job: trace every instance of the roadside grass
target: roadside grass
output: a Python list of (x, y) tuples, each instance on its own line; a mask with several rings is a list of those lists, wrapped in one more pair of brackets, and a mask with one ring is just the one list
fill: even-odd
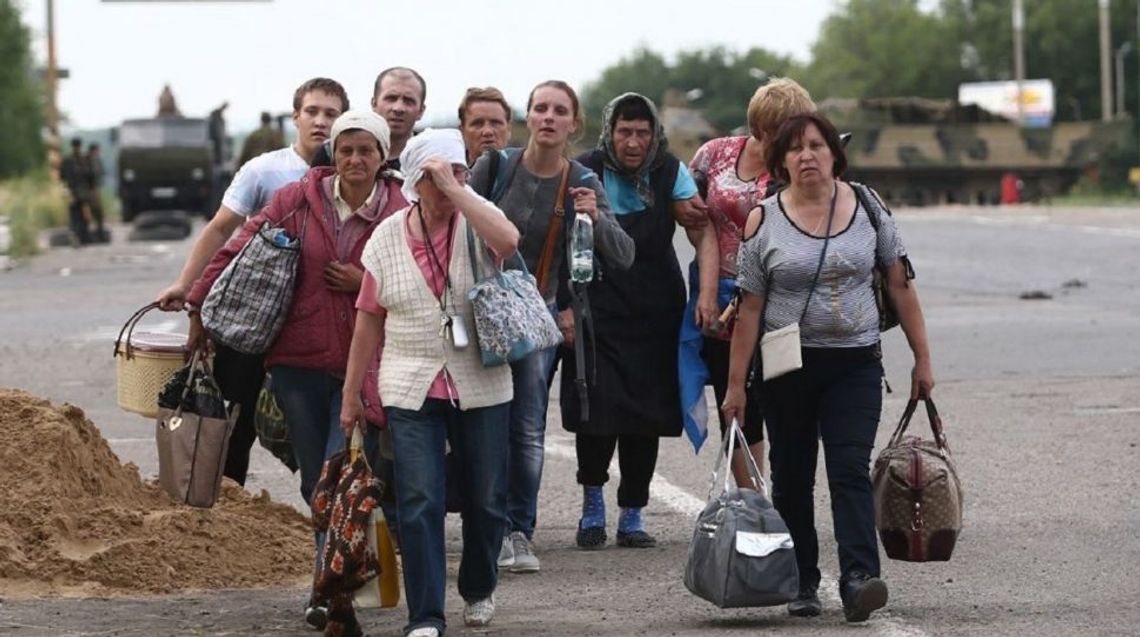
[(45, 171), (43, 172), (0, 182), (0, 215), (8, 218), (11, 242), (8, 251), (9, 256), (17, 258), (33, 255), (39, 250), (38, 239), (40, 232), (47, 228), (67, 225), (68, 218), (66, 190), (63, 185), (52, 182)]

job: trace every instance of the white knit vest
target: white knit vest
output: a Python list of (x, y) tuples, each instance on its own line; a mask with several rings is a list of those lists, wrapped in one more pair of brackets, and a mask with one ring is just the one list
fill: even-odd
[[(508, 365), (486, 368), (482, 364), (474, 330), (474, 320), (466, 292), (474, 284), (466, 238), (467, 226), (465, 218), (459, 212), (452, 243), (452, 254), (448, 268), (453, 290), (445, 297), (448, 312), (463, 315), (471, 343), (463, 350), (454, 349), (450, 338), (440, 337), (440, 307), (414, 257), (405, 234), (405, 224), (409, 208), (394, 214), (378, 226), (363, 251), (362, 263), (377, 281), (377, 302), (388, 311), (385, 323), (385, 343), (379, 371), (380, 396), (384, 405), (409, 410), (421, 410), (429, 388), (441, 369), (445, 368), (454, 382), (460, 409), (465, 410), (510, 402), (513, 396), (511, 371)], [(482, 260), (481, 271), (493, 269), (483, 250), (477, 250)]]

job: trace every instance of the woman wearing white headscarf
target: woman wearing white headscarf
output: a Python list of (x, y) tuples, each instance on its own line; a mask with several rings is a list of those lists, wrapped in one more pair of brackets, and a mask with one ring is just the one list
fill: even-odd
[[(288, 424), (300, 475), (302, 496), (308, 503), (326, 459), (346, 446), (337, 420), (354, 316), (353, 308), (363, 274), (361, 256), (369, 237), (382, 220), (407, 205), (398, 180), (382, 169), (390, 148), (389, 129), (385, 119), (368, 110), (346, 111), (337, 118), (331, 129), (335, 167), (312, 168), (302, 179), (280, 188), (266, 207), (249, 221), (213, 258), (186, 298), (193, 308), (199, 308), (217, 278), (265, 221), (281, 228), (298, 242), (301, 251), (294, 296), (282, 329), (267, 354), (266, 363), (272, 379), (272, 389)], [(327, 620), (324, 600), (310, 600), (305, 620), (322, 628)], [(200, 315), (191, 312), (191, 338), (202, 332)], [(316, 537), (318, 553), (324, 538)]]
[(445, 503), (445, 445), (449, 440), (459, 461), (463, 527), (463, 552), (457, 588), (465, 601), (464, 620), (467, 626), (485, 626), (494, 614), (493, 594), (497, 580), (496, 561), (504, 532), (509, 406), (513, 394), (510, 366), (484, 367), (474, 341), (474, 319), (466, 295), (474, 280), (466, 238), (469, 225), (489, 250), (475, 250), (485, 272), (516, 251), (520, 233), (501, 211), (465, 185), (467, 173), (465, 150), (459, 130), (427, 130), (409, 141), (400, 158), (406, 177), (403, 192), (412, 204), (379, 225), (364, 251), (365, 280), (357, 302), (358, 312), (342, 402), (341, 425), (347, 432), (360, 421), (364, 409), (359, 396), (370, 354), (383, 337), (384, 349), (379, 375), (380, 394), (393, 438), (398, 520), (409, 621), (404, 631), (412, 637), (438, 637), (445, 628), (444, 602), (447, 570), (444, 531)]

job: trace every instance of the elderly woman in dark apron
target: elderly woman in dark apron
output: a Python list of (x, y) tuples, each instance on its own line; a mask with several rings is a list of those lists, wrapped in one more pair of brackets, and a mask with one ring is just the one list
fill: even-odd
[(648, 502), (650, 482), (655, 468), (660, 436), (680, 436), (682, 420), (677, 367), (677, 342), (686, 301), (684, 283), (673, 246), (675, 230), (674, 207), (687, 204), (698, 192), (686, 166), (667, 150), (667, 143), (654, 103), (639, 94), (627, 93), (610, 102), (604, 113), (604, 128), (597, 149), (578, 158), (582, 164), (594, 170), (603, 182), (615, 216), (636, 245), (634, 263), (628, 270), (611, 267), (604, 255), (598, 255), (593, 280), (585, 287), (591, 318), (576, 337), (585, 339), (586, 397), (576, 380), (579, 362), (575, 356), (564, 356), (561, 386), (561, 408), (564, 428), (576, 434), (578, 480), (584, 490), (583, 512), (576, 539), (581, 548), (599, 548), (606, 543), (606, 525), (602, 487), (608, 481), (608, 468), (616, 447), (620, 466), (618, 546), (652, 547), (656, 540), (642, 528), (641, 510)]

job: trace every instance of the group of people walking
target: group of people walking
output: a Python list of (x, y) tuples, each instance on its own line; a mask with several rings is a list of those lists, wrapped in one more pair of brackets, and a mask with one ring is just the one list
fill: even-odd
[[(394, 501), (387, 509), (400, 545), (408, 611), (407, 636), (432, 637), (445, 632), (446, 563), (444, 525), (452, 488), (464, 527), (458, 583), (466, 626), (485, 626), (493, 620), (498, 573), (540, 571), (535, 544), (548, 402), (555, 369), (561, 364), (561, 421), (575, 435), (582, 510), (574, 542), (583, 549), (600, 549), (610, 541), (603, 488), (615, 452), (620, 468), (616, 545), (640, 549), (657, 543), (642, 519), (662, 437), (680, 436), (687, 413), (683, 398), (686, 347), (702, 361), (721, 410), (721, 429), (738, 420), (749, 444), (732, 463), (740, 485), (748, 485), (745, 453), (763, 462), (765, 420), (768, 426), (774, 502), (793, 534), (801, 576), (801, 596), (788, 609), (795, 615), (820, 614), (813, 494), (818, 439), (823, 440), (840, 552), (841, 592), (848, 620), (859, 621), (887, 602), (879, 572), (868, 466), (881, 406), (878, 319), (870, 277), (878, 262), (888, 269), (888, 286), (915, 356), (914, 393), (929, 394), (933, 381), (925, 331), (905, 250), (889, 214), (876, 220), (841, 178), (846, 163), (838, 135), (797, 83), (779, 79), (760, 88), (747, 107), (749, 135), (707, 142), (687, 166), (671, 152), (654, 102), (629, 92), (608, 103), (597, 147), (572, 160), (566, 155), (584, 122), (577, 94), (566, 82), (546, 80), (531, 91), (525, 109), (529, 137), (521, 147), (507, 148), (513, 111), (496, 88), (470, 89), (459, 104), (460, 129), (412, 130), (425, 111), (426, 83), (413, 69), (395, 67), (379, 73), (369, 109), (353, 110), (341, 84), (318, 77), (298, 87), (292, 105), (297, 138), (291, 146), (255, 157), (241, 168), (175, 282), (157, 298), (163, 309), (189, 309), (193, 346), (206, 343), (198, 311), (212, 284), (264, 221), (280, 227), (301, 242), (295, 293), (280, 335), (264, 357), (217, 349), (215, 368), (226, 399), (251, 407), (265, 375), (288, 424), (305, 500), (309, 500), (325, 459), (342, 448), (355, 427), (364, 427), (371, 464), (389, 479)], [(485, 367), (474, 344), (474, 319), (467, 294), (480, 272), (511, 266), (519, 255), (565, 337), (563, 345), (535, 352), (509, 365)], [(803, 333), (803, 369), (770, 382), (748, 382), (759, 335), (798, 319)], [(572, 221), (581, 214), (593, 225), (593, 278), (588, 284), (570, 280), (569, 247)], [(225, 475), (244, 483), (254, 428), (244, 415), (234, 433)], [(688, 294), (672, 241), (679, 224), (696, 248)], [(326, 599), (306, 603), (305, 619), (320, 628), (329, 620)], [(361, 632), (353, 619), (346, 634)]]

